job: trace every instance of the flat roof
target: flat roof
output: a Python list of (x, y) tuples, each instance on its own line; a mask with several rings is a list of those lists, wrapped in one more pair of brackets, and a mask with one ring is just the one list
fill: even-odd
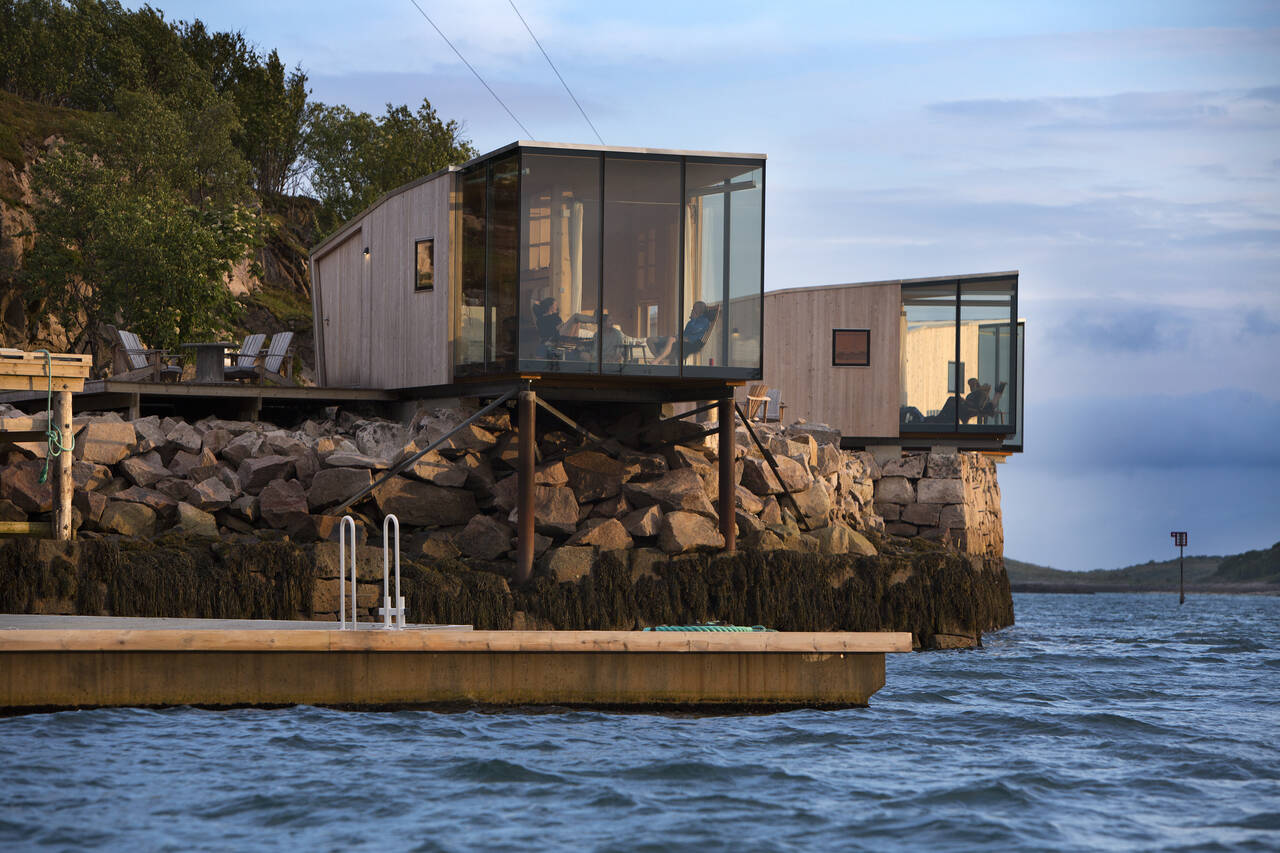
[(991, 280), (1015, 277), (1021, 275), (1018, 270), (969, 274), (897, 279), (861, 282), (856, 282), (774, 289), (763, 292), (765, 298), (775, 295), (833, 289), (896, 285), (915, 285), (945, 282)]
[(362, 219), (389, 199), (401, 193), (449, 173), (463, 170), (516, 149), (529, 149), (549, 151), (568, 151), (592, 153), (691, 157), (733, 160), (767, 160), (767, 155), (760, 153), (750, 153), (672, 149), (547, 142), (530, 140), (518, 140), (470, 159), (461, 165), (452, 165), (428, 174), (386, 192), (358, 214), (347, 221), (332, 234), (310, 249), (310, 255), (313, 257), (348, 233), (351, 225)]

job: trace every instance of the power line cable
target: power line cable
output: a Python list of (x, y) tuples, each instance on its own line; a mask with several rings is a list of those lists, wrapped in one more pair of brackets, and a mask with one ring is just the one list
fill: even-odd
[(602, 145), (606, 144), (603, 139), (564, 79), (516, 6), (513, 0), (508, 0), (511, 6), (559, 80)]
[(525, 134), (527, 139), (533, 140), (533, 135), (514, 114), (496, 93), (483, 79), (474, 68), (427, 14), (418, 3), (417, 0), (409, 0), (473, 74), (497, 101)]

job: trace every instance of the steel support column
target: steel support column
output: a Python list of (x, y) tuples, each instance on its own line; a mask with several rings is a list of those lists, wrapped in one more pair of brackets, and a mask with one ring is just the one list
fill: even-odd
[(732, 554), (736, 549), (736, 521), (735, 517), (736, 491), (734, 480), (735, 462), (735, 416), (734, 401), (732, 397), (719, 399), (718, 406), (719, 433), (718, 438), (718, 504), (720, 531), (724, 538), (726, 551)]
[(532, 575), (534, 555), (535, 517), (534, 499), (535, 493), (535, 439), (537, 398), (533, 390), (521, 390), (518, 396), (518, 453), (517, 476), (518, 492), (517, 507), (518, 511), (517, 532), (518, 539), (517, 552), (516, 582), (523, 583), (529, 581)]

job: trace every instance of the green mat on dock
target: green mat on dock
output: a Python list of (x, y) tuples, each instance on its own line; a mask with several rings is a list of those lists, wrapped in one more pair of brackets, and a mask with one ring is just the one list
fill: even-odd
[(774, 631), (763, 626), (742, 626), (713, 623), (701, 624), (703, 625), (645, 627), (642, 631), (661, 631), (670, 632), (674, 631), (693, 632), (759, 632)]

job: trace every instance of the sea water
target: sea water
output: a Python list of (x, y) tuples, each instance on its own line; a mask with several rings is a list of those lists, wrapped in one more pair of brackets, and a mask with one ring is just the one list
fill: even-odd
[(1015, 595), (1017, 626), (986, 636), (982, 650), (888, 655), (886, 685), (865, 709), (747, 716), (688, 716), (567, 711), (349, 713), (306, 707), (279, 710), (108, 710), (20, 716), (0, 720), (0, 848), (78, 850), (771, 850), (1280, 849), (1280, 598), (1237, 596), (1195, 596), (1180, 607), (1171, 595), (1028, 595)]

